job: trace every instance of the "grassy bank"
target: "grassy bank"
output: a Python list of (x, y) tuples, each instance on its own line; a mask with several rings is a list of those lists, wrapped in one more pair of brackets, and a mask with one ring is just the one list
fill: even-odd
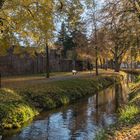
[(120, 108), (119, 112), (119, 116), (118, 120), (115, 125), (114, 125), (110, 127), (105, 130), (101, 131), (97, 137), (98, 138), (99, 136), (100, 140), (122, 140), (126, 139), (135, 140), (139, 140), (140, 138), (140, 81), (136, 83), (135, 84), (131, 89), (131, 92), (129, 94), (129, 101), (125, 107), (121, 108)]
[(7, 128), (14, 128), (19, 127), (25, 122), (31, 119), (41, 111), (43, 110), (47, 110), (58, 107), (63, 105), (68, 104), (88, 95), (93, 94), (97, 91), (107, 87), (113, 83), (114, 81), (114, 77), (108, 77), (102, 76), (104, 77), (98, 77), (93, 79), (91, 78), (76, 79), (60, 81), (57, 81), (49, 83), (43, 83), (37, 84), (33, 86), (29, 86), (22, 88), (14, 89), (16, 88), (12, 89), (5, 88), (0, 90), (0, 124), (2, 129)]
[(122, 70), (122, 71), (132, 74), (140, 74), (140, 69), (136, 69), (132, 70), (131, 69), (125, 70), (126, 69)]

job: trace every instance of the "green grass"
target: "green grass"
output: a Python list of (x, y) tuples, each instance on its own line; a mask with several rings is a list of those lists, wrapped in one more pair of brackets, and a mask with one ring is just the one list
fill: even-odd
[(129, 101), (125, 108), (120, 111), (120, 115), (119, 119), (120, 121), (125, 123), (126, 124), (130, 125), (134, 123), (136, 124), (140, 122), (136, 120), (138, 119), (136, 118), (139, 118), (140, 114), (140, 78), (139, 80), (140, 76), (139, 77), (138, 75), (136, 80), (138, 80), (134, 82), (136, 82), (132, 88), (131, 87), (131, 92), (129, 94)]
[(140, 80), (140, 75), (137, 75), (135, 81), (135, 83), (138, 83)]
[(52, 109), (57, 107), (71, 103), (75, 101), (88, 95), (94, 94), (97, 90), (102, 90), (102, 89), (107, 87), (113, 83), (115, 79), (112, 77), (96, 77), (98, 78), (90, 79), (92, 78), (78, 79), (67, 80), (61, 81), (57, 81), (49, 83), (42, 83), (31, 86), (30, 85), (25, 87), (14, 89), (10, 89), (6, 88), (0, 90), (0, 125), (3, 129), (6, 128), (20, 127), (22, 124), (32, 118), (40, 112), (39, 111)]
[(122, 122), (127, 123), (131, 123), (136, 116), (137, 115), (140, 113), (140, 110), (137, 106), (133, 105), (128, 105), (126, 106), (125, 107), (125, 108), (120, 110), (120, 114), (119, 121)]
[(95, 139), (96, 140), (107, 140), (107, 137), (104, 129), (102, 129), (96, 134)]
[(140, 107), (140, 75), (138, 75), (135, 82), (137, 83), (133, 83), (133, 86), (131, 88), (131, 92), (129, 94), (129, 103), (132, 104), (133, 104)]

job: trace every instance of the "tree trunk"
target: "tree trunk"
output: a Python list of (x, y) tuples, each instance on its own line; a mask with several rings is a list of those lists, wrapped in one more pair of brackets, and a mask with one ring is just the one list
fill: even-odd
[(127, 67), (127, 69), (129, 69), (129, 65), (127, 61), (126, 63)]
[(117, 64), (115, 67), (115, 72), (119, 72), (120, 70), (120, 66)]
[(119, 72), (120, 71), (120, 67), (119, 58), (117, 54), (118, 54), (118, 47), (115, 46), (115, 52), (114, 57), (115, 61), (114, 65), (115, 64), (114, 68), (115, 72)]
[(115, 58), (115, 72), (119, 72), (120, 70), (120, 64), (118, 58)]
[(107, 71), (108, 67), (108, 59), (105, 60), (106, 66), (105, 68)]
[(96, 75), (97, 77), (99, 73), (98, 72), (98, 58), (96, 58), (96, 64), (95, 62), (96, 68)]
[(50, 77), (50, 73), (49, 60), (49, 54), (48, 45), (46, 43), (46, 78), (49, 78)]
[(102, 70), (103, 66), (102, 59), (100, 57), (100, 67)]
[(36, 62), (37, 74), (39, 73), (38, 66), (38, 54), (36, 57)]
[(96, 53), (96, 60), (95, 64), (96, 70), (96, 75), (97, 77), (99, 73), (98, 72), (98, 55), (97, 44), (95, 49)]
[(132, 47), (131, 49), (131, 71), (133, 68), (133, 60), (132, 51)]
[(0, 72), (0, 88), (2, 88), (2, 79), (1, 81), (2, 77)]

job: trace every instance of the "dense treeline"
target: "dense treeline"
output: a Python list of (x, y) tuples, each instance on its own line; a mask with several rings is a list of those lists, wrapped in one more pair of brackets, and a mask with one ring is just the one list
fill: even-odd
[[(109, 62), (113, 62), (113, 67), (117, 73), (120, 69), (121, 62), (127, 62), (129, 65), (131, 60), (138, 62), (140, 59), (139, 45), (140, 23), (140, 8), (139, 1), (123, 0), (104, 0), (103, 2), (88, 0), (81, 1), (79, 0), (71, 0), (73, 1), (65, 0), (66, 1), (60, 0), (43, 0), (39, 1), (35, 0), (10, 0), (12, 1), (4, 0), (0, 1), (0, 28), (1, 32), (0, 37), (0, 54), (2, 55), (6, 53), (8, 48), (12, 45), (22, 46), (26, 46), (26, 48), (33, 47), (40, 48), (39, 51), (46, 51), (47, 58), (48, 60), (46, 65), (48, 70), (47, 73), (49, 73), (49, 68), (48, 47), (54, 47), (59, 50), (62, 50), (62, 54), (64, 58), (70, 57), (74, 61), (79, 58), (95, 64), (96, 68), (96, 74), (98, 74), (98, 66), (103, 64), (107, 67)], [(16, 53), (21, 50), (17, 49)], [(48, 78), (50, 76), (47, 74)]]

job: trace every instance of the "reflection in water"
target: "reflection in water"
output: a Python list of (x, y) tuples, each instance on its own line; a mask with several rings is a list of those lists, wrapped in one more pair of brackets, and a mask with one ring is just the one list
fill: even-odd
[(137, 78), (139, 75), (135, 74), (127, 74), (127, 79), (126, 77), (127, 83), (127, 84), (130, 83), (135, 82)]
[(124, 101), (123, 96), (121, 93), (122, 93), (122, 88), (121, 84), (117, 83), (116, 85), (115, 83), (115, 101), (116, 111)]
[(96, 114), (95, 112), (96, 116), (96, 123), (98, 126), (99, 120), (98, 122), (99, 111), (99, 107), (98, 109), (99, 105), (98, 99), (99, 93), (97, 91), (95, 95), (96, 100), (95, 104), (96, 102)]
[(114, 113), (120, 104), (121, 103), (127, 99), (123, 98), (126, 97), (126, 93), (122, 87), (121, 84), (115, 84), (115, 85), (100, 92), (95, 94), (95, 95), (78, 101), (75, 104), (52, 111), (44, 113), (36, 118), (36, 120), (26, 127), (25, 127), (19, 132), (14, 135), (8, 136), (8, 132), (3, 136), (3, 140), (92, 140), (94, 139), (97, 132), (102, 128), (114, 123), (116, 118)]

